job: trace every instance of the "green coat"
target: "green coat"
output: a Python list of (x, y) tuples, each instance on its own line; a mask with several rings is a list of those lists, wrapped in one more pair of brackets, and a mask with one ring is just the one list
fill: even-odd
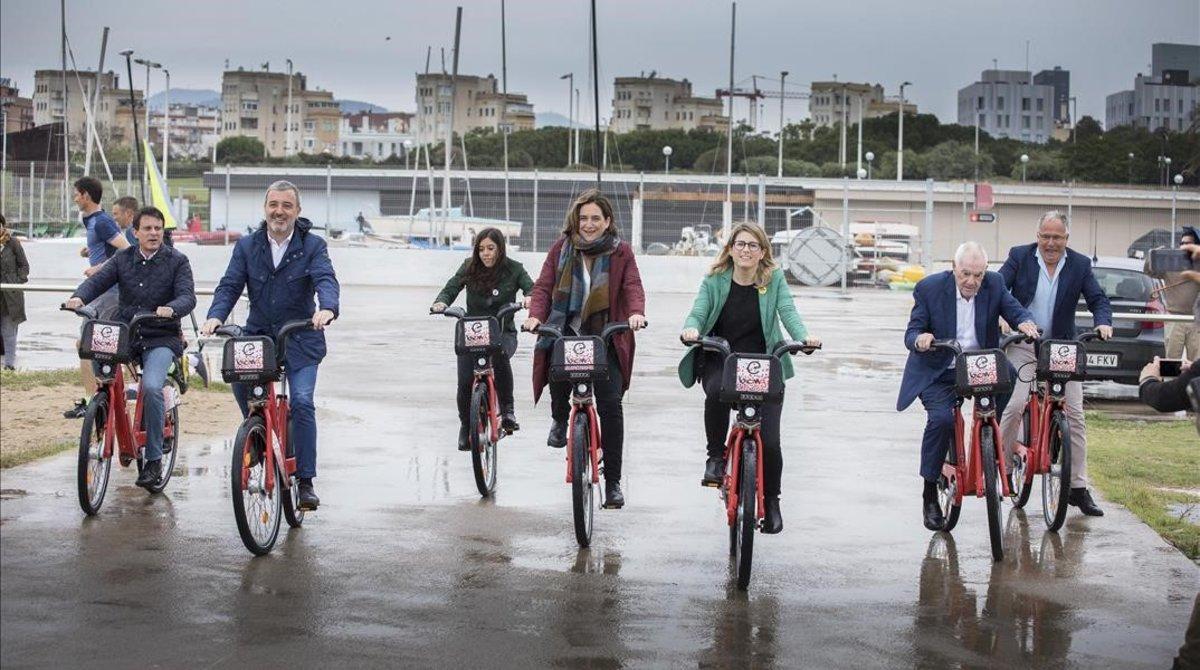
[[(807, 331), (799, 314), (782, 270), (777, 268), (772, 274), (770, 282), (766, 288), (759, 290), (759, 306), (762, 330), (769, 353), (783, 338), (780, 327), (780, 321), (795, 341), (803, 341), (807, 336)], [(732, 267), (720, 273), (708, 276), (703, 280), (690, 312), (684, 324), (684, 328), (696, 328), (702, 336), (710, 334), (715, 325), (728, 297), (732, 280)], [(691, 346), (679, 364), (678, 371), (680, 380), (685, 387), (691, 387), (695, 381), (694, 357), (701, 349), (697, 346)], [(794, 373), (790, 357), (784, 356), (781, 361), (785, 379), (791, 378)]]
[[(495, 316), (504, 305), (516, 301), (516, 293), (519, 288), (526, 297), (531, 294), (533, 281), (521, 263), (511, 258), (506, 258), (495, 291), (483, 294), (467, 289), (466, 306), (467, 316)], [(451, 305), (465, 286), (465, 278), (470, 259), (467, 259), (460, 267), (443, 288), (434, 301)], [(505, 332), (515, 332), (513, 320), (510, 315), (501, 326)]]

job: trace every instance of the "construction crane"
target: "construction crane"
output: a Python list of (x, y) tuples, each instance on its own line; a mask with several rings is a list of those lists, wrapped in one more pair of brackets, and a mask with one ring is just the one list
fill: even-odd
[[(760, 89), (758, 85), (760, 81), (778, 83), (780, 80), (760, 75), (753, 75), (741, 81), (732, 91), (732, 97), (748, 98), (750, 104), (749, 123), (752, 129), (757, 130), (759, 101), (766, 98), (777, 99), (810, 99), (811, 93), (807, 91), (782, 91), (767, 89)], [(730, 89), (717, 89), (716, 94), (717, 98), (721, 99), (731, 95)], [(747, 81), (751, 82), (749, 88), (744, 87)]]

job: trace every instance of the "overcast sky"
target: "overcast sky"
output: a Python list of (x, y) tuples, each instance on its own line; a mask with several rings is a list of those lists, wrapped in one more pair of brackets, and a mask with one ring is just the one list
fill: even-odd
[[(737, 80), (757, 74), (776, 78), (787, 69), (789, 84), (831, 79), (882, 84), (890, 96), (908, 79), (908, 98), (947, 123), (956, 120), (956, 90), (974, 81), (996, 58), (1001, 68), (1024, 69), (1027, 39), (1032, 71), (1059, 65), (1071, 71), (1072, 94), (1078, 96), (1078, 112), (1103, 120), (1105, 95), (1131, 87), (1136, 72), (1148, 72), (1152, 42), (1200, 43), (1200, 0), (1003, 0), (860, 0), (856, 2), (800, 2), (793, 0), (742, 0), (737, 7)], [(265, 2), (220, 0), (193, 2), (125, 0), (67, 0), (68, 33), (80, 68), (96, 67), (102, 26), (111, 26), (107, 69), (116, 69), (116, 52), (128, 48), (170, 67), (173, 87), (219, 89), (224, 61), (254, 69), (269, 60), (272, 70), (283, 71), (287, 57), (308, 77), (309, 86), (332, 90), (337, 98), (369, 101), (396, 110), (414, 111), (414, 73), (424, 70), (426, 46), (434, 46), (431, 69), (440, 69), (440, 47), (445, 47), (449, 69), (455, 3), (379, 0)], [(701, 0), (598, 0), (602, 118), (609, 114), (612, 78), (656, 70), (662, 76), (690, 79), (701, 96), (728, 82), (730, 2)], [(528, 94), (537, 112), (567, 112), (567, 84), (558, 76), (574, 70), (578, 89), (585, 89), (584, 118), (590, 122), (592, 105), (587, 91), (589, 0), (508, 0), (508, 90)], [(59, 3), (42, 0), (0, 1), (0, 75), (14, 79), (25, 95), (31, 95), (34, 69), (59, 67)], [(460, 73), (501, 75), (500, 0), (464, 0)], [(789, 101), (785, 114), (790, 121), (807, 117), (807, 101)], [(767, 101), (765, 129), (778, 127), (778, 102)], [(734, 115), (745, 117), (744, 101)]]

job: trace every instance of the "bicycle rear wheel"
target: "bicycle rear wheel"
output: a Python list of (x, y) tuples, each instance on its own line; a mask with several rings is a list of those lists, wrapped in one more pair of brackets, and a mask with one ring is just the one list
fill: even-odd
[(591, 436), (589, 417), (585, 412), (579, 412), (576, 416), (572, 431), (571, 451), (570, 455), (572, 466), (572, 497), (575, 534), (579, 545), (585, 548), (590, 546), (593, 528), (596, 487), (593, 483), (592, 460), (590, 456)]
[(1033, 473), (1029, 468), (1029, 455), (1033, 449), (1032, 442), (1033, 428), (1031, 424), (1031, 410), (1027, 404), (1022, 414), (1020, 430), (1017, 442), (1026, 446), (1026, 458), (1021, 458), (1014, 447), (1014, 452), (1009, 461), (1010, 465), (1009, 476), (1011, 497), (1015, 508), (1020, 509), (1027, 504), (1033, 488)]
[[(305, 516), (305, 510), (299, 506), (299, 491), (297, 479), (294, 475), (288, 476), (280, 475), (288, 481), (288, 488), (282, 500), (284, 518), (290, 528), (298, 528), (302, 526)], [(287, 434), (286, 457), (291, 458), (295, 455), (292, 422), (289, 417)]]
[[(247, 549), (256, 555), (264, 555), (270, 552), (277, 539), (280, 527), (282, 500), (284, 491), (279, 480), (277, 468), (267, 468), (266, 463), (266, 451), (268, 444), (264, 421), (261, 416), (253, 415), (244, 421), (236, 436), (233, 448), (230, 476), (234, 514), (240, 536)], [(273, 486), (272, 493), (267, 493), (268, 480)]]
[(489, 409), (491, 405), (487, 382), (480, 382), (475, 385), (469, 407), (469, 439), (474, 477), (480, 495), (486, 497), (493, 493), (496, 485), (496, 442), (492, 437)]
[(1001, 505), (1002, 493), (998, 476), (997, 459), (997, 448), (991, 426), (985, 425), (980, 432), (980, 458), (984, 477), (985, 497), (992, 554), (994, 561), (998, 562), (1003, 559), (1002, 509)]
[(755, 440), (744, 440), (739, 477), (739, 497), (735, 523), (736, 539), (734, 557), (737, 588), (747, 591), (751, 576), (754, 534), (757, 523), (756, 513), (757, 493), (757, 452)]
[(78, 500), (83, 511), (90, 516), (98, 513), (105, 497), (111, 468), (111, 457), (104, 456), (108, 401), (102, 390), (96, 394), (89, 403), (84, 418), (80, 436), (77, 469), (77, 478)]
[(1050, 459), (1049, 470), (1041, 476), (1043, 517), (1050, 531), (1058, 531), (1063, 525), (1067, 512), (1072, 472), (1070, 431), (1065, 414), (1056, 410), (1051, 417), (1048, 454)]

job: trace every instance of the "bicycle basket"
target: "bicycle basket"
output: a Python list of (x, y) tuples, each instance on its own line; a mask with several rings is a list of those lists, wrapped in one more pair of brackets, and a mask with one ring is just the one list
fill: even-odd
[(1048, 340), (1041, 343), (1038, 353), (1037, 368), (1037, 376), (1038, 380), (1065, 381), (1082, 379), (1087, 375), (1086, 364), (1086, 351), (1083, 345), (1075, 340)]
[(83, 327), (79, 347), (79, 355), (81, 359), (93, 360), (103, 362), (123, 363), (131, 360), (130, 328), (125, 324), (120, 322), (91, 320), (86, 322)]
[(774, 357), (767, 355), (743, 354), (734, 354), (727, 357), (724, 364), (719, 398), (722, 402), (733, 403), (777, 404), (782, 401), (784, 386), (782, 367)]
[(222, 378), (227, 383), (237, 382), (255, 384), (263, 384), (277, 380), (280, 372), (276, 355), (275, 344), (271, 338), (263, 336), (247, 336), (227, 339), (224, 345), (222, 365)]
[(592, 336), (564, 337), (557, 340), (552, 350), (549, 374), (550, 380), (556, 382), (586, 380), (608, 380), (608, 372), (607, 348), (601, 338)]
[(1007, 358), (1000, 349), (988, 349), (978, 351), (966, 352), (958, 355), (956, 365), (956, 383), (959, 393), (967, 398), (979, 395), (1001, 395), (1011, 392), (1014, 384), (1010, 367)]
[(485, 353), (492, 352), (500, 347), (500, 329), (498, 321), (493, 317), (484, 317), (480, 318), (466, 318), (458, 320), (455, 336), (455, 353), (459, 355)]

